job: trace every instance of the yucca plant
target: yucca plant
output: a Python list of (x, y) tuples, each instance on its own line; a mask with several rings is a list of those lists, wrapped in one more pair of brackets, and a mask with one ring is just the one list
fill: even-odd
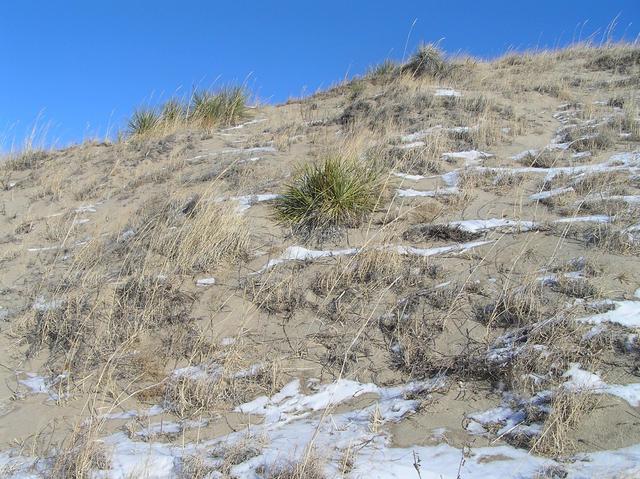
[(363, 164), (355, 160), (332, 156), (317, 164), (306, 164), (295, 180), (286, 187), (285, 191), (274, 204), (277, 219), (282, 223), (290, 225), (298, 232), (310, 233), (318, 229), (326, 230), (337, 227), (354, 226), (375, 209), (381, 193), (380, 168)]
[(192, 119), (201, 125), (201, 127), (209, 129), (219, 126), (229, 126), (233, 125), (243, 118), (246, 114), (246, 104), (247, 98), (244, 90), (240, 87), (231, 87), (222, 90), (216, 93), (206, 91), (202, 92), (195, 92), (192, 99)]
[(128, 130), (131, 136), (140, 136), (148, 134), (154, 131), (160, 124), (161, 117), (155, 109), (139, 109), (134, 112), (128, 123)]
[(449, 67), (443, 56), (441, 50), (434, 44), (419, 45), (417, 51), (407, 63), (402, 68), (404, 72), (407, 72), (414, 76), (418, 76), (427, 75), (436, 78), (441, 78), (447, 75), (449, 71)]

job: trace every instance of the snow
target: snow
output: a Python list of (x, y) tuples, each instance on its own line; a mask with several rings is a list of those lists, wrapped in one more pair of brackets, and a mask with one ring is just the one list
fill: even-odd
[(47, 394), (50, 400), (57, 401), (62, 397), (52, 389), (62, 380), (66, 377), (63, 373), (57, 376), (52, 380), (45, 378), (34, 373), (24, 373), (28, 378), (19, 380), (19, 383), (28, 388), (31, 393), (36, 394)]
[(46, 251), (50, 251), (60, 249), (60, 246), (56, 245), (55, 246), (41, 247), (32, 247), (27, 249), (27, 251), (31, 252)]
[(398, 145), (397, 148), (402, 149), (411, 149), (420, 147), (424, 147), (426, 145), (424, 142), (420, 141), (417, 141), (413, 142), (401, 145)]
[(492, 154), (475, 150), (471, 150), (469, 151), (451, 152), (443, 153), (443, 157), (446, 159), (461, 159), (465, 160), (465, 166), (473, 166), (479, 164), (482, 160), (495, 156)]
[(583, 391), (601, 394), (608, 394), (619, 397), (624, 400), (632, 406), (636, 407), (640, 406), (640, 383), (632, 383), (624, 385), (616, 384), (608, 384), (601, 379), (599, 375), (582, 369), (580, 363), (571, 363), (569, 370), (562, 376), (569, 379), (563, 385), (564, 388), (575, 391)]
[(572, 157), (574, 159), (583, 159), (588, 158), (592, 156), (592, 153), (589, 151), (585, 151), (581, 152), (578, 152), (573, 154)]
[(640, 195), (612, 195), (608, 196), (597, 195), (585, 198), (585, 201), (597, 201), (601, 200), (610, 201), (621, 201), (633, 204), (640, 203)]
[(557, 188), (545, 191), (542, 191), (538, 193), (530, 195), (528, 199), (534, 200), (538, 200), (545, 199), (574, 191), (574, 187), (566, 187), (562, 188)]
[(562, 218), (554, 220), (554, 223), (565, 223), (582, 222), (586, 222), (607, 223), (612, 221), (612, 217), (605, 215), (589, 215), (585, 216), (579, 216)]
[[(545, 467), (560, 465), (554, 460), (535, 456), (524, 450), (505, 445), (488, 447), (468, 447), (464, 451), (445, 443), (433, 446), (392, 447), (389, 435), (384, 428), (376, 430), (371, 429), (371, 419), (374, 414), (381, 424), (400, 421), (418, 409), (421, 400), (406, 398), (419, 394), (424, 397), (446, 385), (444, 377), (435, 377), (429, 380), (391, 387), (383, 387), (342, 378), (332, 383), (319, 385), (310, 381), (311, 392), (304, 394), (298, 380), (292, 381), (271, 397), (264, 396), (238, 407), (239, 411), (265, 417), (263, 422), (214, 439), (199, 438), (197, 443), (180, 442), (177, 446), (150, 440), (155, 433), (180, 432), (185, 427), (200, 427), (201, 421), (154, 423), (131, 438), (121, 431), (101, 439), (112, 453), (109, 470), (93, 470), (89, 476), (95, 479), (121, 479), (132, 477), (166, 479), (179, 476), (183, 457), (200, 456), (208, 464), (216, 464), (221, 459), (216, 451), (238, 443), (256, 445), (257, 455), (233, 466), (229, 476), (245, 479), (256, 479), (259, 470), (268, 470), (273, 464), (296, 460), (304, 455), (310, 443), (320, 453), (326, 477), (339, 477), (340, 461), (349, 450), (354, 463), (349, 477), (394, 478), (417, 477), (416, 467), (423, 479), (457, 478), (476, 479), (491, 477), (518, 478), (533, 477)], [(568, 478), (613, 477), (622, 472), (640, 472), (640, 445), (623, 449), (581, 454), (560, 466), (568, 472)], [(19, 479), (47, 477), (47, 462), (19, 455), (17, 450), (0, 452), (0, 467), (12, 471), (9, 478)], [(505, 406), (473, 415), (475, 425), (496, 421), (505, 424), (501, 429), (519, 427), (521, 411)], [(332, 412), (331, 408), (367, 394), (371, 396), (371, 403), (363, 408), (339, 413)], [(426, 436), (447, 435), (441, 428), (423, 431)], [(534, 434), (537, 426), (523, 426)]]
[(401, 136), (400, 139), (403, 143), (409, 143), (424, 139), (431, 134), (436, 131), (442, 129), (442, 125), (437, 125), (432, 127), (412, 133)]
[(491, 218), (493, 219), (479, 220), (462, 220), (449, 222), (448, 225), (473, 233), (483, 232), (500, 228), (518, 232), (530, 231), (538, 226), (532, 221), (526, 221), (497, 218)]
[(542, 410), (549, 411), (548, 403), (552, 394), (548, 391), (543, 391), (526, 400), (521, 398), (511, 393), (503, 393), (502, 405), (486, 411), (471, 414), (467, 416), (468, 422), (466, 429), (473, 434), (487, 434), (486, 425), (499, 424), (500, 428), (495, 432), (496, 436), (501, 436), (510, 433), (519, 433), (531, 436), (538, 436), (542, 431), (542, 423), (523, 424), (527, 418), (526, 408), (536, 406)]
[(97, 209), (96, 205), (90, 204), (88, 205), (84, 205), (79, 207), (74, 210), (75, 213), (88, 213), (86, 212), (92, 213), (96, 213)]
[(269, 193), (265, 193), (263, 194), (246, 195), (238, 196), (234, 196), (227, 198), (216, 198), (214, 201), (219, 203), (227, 200), (232, 201), (236, 201), (238, 204), (236, 210), (238, 213), (242, 213), (249, 209), (255, 204), (260, 202), (271, 201), (278, 198), (281, 195)]
[[(588, 174), (616, 171), (629, 171), (634, 174), (640, 171), (640, 151), (614, 154), (608, 161), (596, 164), (546, 168), (536, 167), (518, 167), (514, 168), (508, 167), (475, 167), (479, 171), (490, 171), (498, 173), (511, 173), (515, 174), (538, 173), (546, 174), (545, 179), (550, 180), (557, 176), (562, 174), (572, 176), (585, 173), (590, 173)], [(640, 195), (637, 200), (640, 201)]]
[(410, 246), (399, 246), (391, 247), (398, 253), (404, 255), (412, 255), (426, 257), (453, 252), (465, 252), (477, 247), (492, 243), (492, 241), (476, 241), (474, 242), (470, 242), (446, 246), (429, 248), (418, 248)]
[(393, 175), (401, 178), (413, 181), (418, 181), (426, 178), (425, 176), (419, 175), (413, 175), (404, 173), (394, 172)]
[(240, 129), (242, 129), (246, 126), (247, 126), (260, 123), (267, 121), (267, 119), (265, 118), (260, 118), (258, 119), (254, 119), (238, 125), (220, 130), (223, 133)]
[(520, 161), (525, 158), (532, 156), (534, 157), (539, 154), (539, 150), (535, 149), (529, 149), (524, 151), (523, 151), (511, 157), (511, 159), (515, 160), (516, 161)]
[(458, 187), (445, 187), (437, 190), (425, 191), (410, 189), (397, 189), (396, 194), (400, 197), (434, 197), (442, 195), (454, 195), (459, 193)]
[[(319, 259), (353, 255), (362, 250), (361, 248), (354, 248), (339, 250), (311, 250), (301, 246), (291, 246), (285, 250), (281, 256), (277, 258), (269, 260), (267, 264), (253, 274), (258, 274), (286, 261), (307, 261)], [(458, 251), (463, 252), (492, 242), (490, 241), (477, 241), (475, 242), (466, 243), (430, 248), (418, 248), (410, 246), (398, 245), (384, 245), (375, 247), (379, 249), (391, 250), (403, 255), (430, 256)]]
[(638, 299), (632, 300), (610, 301), (615, 306), (612, 310), (578, 319), (577, 321), (595, 324), (599, 324), (605, 322), (616, 323), (629, 328), (640, 328), (640, 289), (637, 289), (633, 295)]
[(61, 308), (66, 302), (62, 299), (54, 299), (48, 300), (43, 296), (37, 296), (32, 306), (34, 310), (42, 312), (55, 310)]
[(164, 408), (159, 405), (155, 405), (141, 411), (137, 410), (129, 410), (120, 412), (112, 413), (107, 413), (97, 416), (101, 419), (114, 420), (119, 420), (130, 419), (140, 417), (146, 418), (161, 414), (164, 412)]
[(286, 249), (280, 257), (271, 260), (263, 267), (257, 273), (261, 272), (284, 262), (296, 260), (301, 261), (305, 261), (317, 259), (356, 254), (359, 250), (357, 248), (353, 248), (340, 250), (312, 250), (299, 246), (291, 246)]
[(435, 90), (434, 95), (435, 96), (456, 97), (460, 97), (461, 93), (451, 88), (439, 88)]
[(207, 425), (209, 421), (203, 420), (196, 421), (194, 420), (185, 420), (180, 422), (166, 421), (162, 421), (158, 423), (151, 424), (141, 430), (134, 432), (137, 437), (150, 438), (154, 436), (166, 434), (173, 435), (181, 433), (188, 429), (200, 428)]

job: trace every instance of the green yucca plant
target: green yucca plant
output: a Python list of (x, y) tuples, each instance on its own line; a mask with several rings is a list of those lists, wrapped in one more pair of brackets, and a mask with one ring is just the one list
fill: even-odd
[(156, 110), (144, 108), (146, 109), (139, 109), (134, 112), (128, 123), (128, 130), (131, 136), (140, 136), (148, 134), (157, 129), (161, 122), (160, 114)]
[(310, 233), (314, 230), (345, 226), (354, 226), (375, 209), (381, 192), (380, 170), (376, 167), (366, 165), (351, 159), (334, 156), (326, 159), (319, 164), (309, 164), (303, 167), (297, 178), (287, 186), (285, 191), (274, 204), (277, 219), (282, 223), (290, 225), (299, 232)]
[(411, 58), (402, 68), (403, 71), (415, 76), (427, 75), (436, 78), (441, 78), (446, 76), (449, 71), (449, 66), (444, 58), (440, 49), (435, 44), (428, 44), (424, 45), (420, 45), (417, 50)]
[(195, 122), (199, 123), (201, 127), (209, 129), (219, 126), (230, 126), (235, 124), (241, 120), (246, 114), (247, 107), (246, 105), (247, 97), (245, 91), (240, 87), (230, 87), (214, 93), (208, 91), (200, 92), (195, 92), (192, 99), (192, 108), (191, 117)]

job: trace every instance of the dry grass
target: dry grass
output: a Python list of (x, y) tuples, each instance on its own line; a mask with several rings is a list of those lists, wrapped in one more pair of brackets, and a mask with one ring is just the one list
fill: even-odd
[(572, 391), (560, 389), (554, 395), (551, 405), (551, 411), (543, 425), (543, 431), (540, 437), (533, 445), (532, 451), (539, 454), (555, 457), (570, 455), (576, 446), (571, 437), (571, 432), (579, 423), (584, 416), (592, 409), (594, 402), (593, 396), (587, 392)]
[(247, 257), (249, 241), (249, 228), (245, 218), (235, 212), (234, 205), (196, 200), (195, 204), (187, 203), (185, 207), (188, 211), (181, 223), (177, 225), (165, 224), (160, 226), (159, 236), (153, 241), (152, 248), (170, 260), (178, 271), (207, 271), (225, 262), (237, 262)]
[(479, 238), (483, 234), (476, 232), (471, 232), (464, 230), (459, 227), (445, 224), (419, 224), (409, 227), (403, 234), (403, 239), (412, 242), (418, 242), (432, 240), (437, 240), (459, 242), (465, 242)]
[(262, 466), (261, 470), (257, 471), (260, 476), (266, 479), (324, 479), (327, 477), (324, 471), (322, 460), (313, 452), (308, 452), (300, 460), (294, 461), (281, 461), (275, 464)]
[(495, 301), (486, 305), (476, 307), (475, 312), (475, 316), (478, 321), (491, 327), (510, 327), (514, 326), (519, 327), (538, 321), (543, 317), (543, 307), (541, 289), (540, 284), (530, 283), (532, 284), (515, 287), (504, 287)]
[[(267, 110), (268, 129), (248, 127), (213, 136), (212, 130), (242, 121), (242, 107), (220, 117), (205, 94), (196, 110), (172, 100), (159, 109), (150, 129), (119, 145), (86, 145), (86, 150), (45, 153), (34, 148), (13, 157), (1, 171), (2, 219), (8, 227), (0, 260), (7, 269), (16, 266), (30, 272), (28, 289), (19, 280), (6, 289), (7, 298), (31, 298), (10, 316), (9, 332), (51, 379), (66, 375), (55, 384), (62, 402), (89, 397), (93, 401), (162, 404), (178, 418), (225, 415), (236, 405), (279, 390), (285, 376), (333, 377), (397, 383), (444, 373), (475, 391), (495, 386), (524, 396), (557, 388), (572, 361), (591, 367), (605, 358), (611, 364), (636, 364), (637, 346), (626, 344), (627, 333), (588, 335), (591, 326), (571, 321), (588, 308), (565, 305), (575, 298), (590, 300), (604, 296), (603, 290), (631, 289), (627, 268), (638, 251), (637, 237), (627, 228), (637, 223), (639, 214), (624, 201), (606, 199), (607, 195), (635, 194), (638, 181), (624, 172), (553, 177), (543, 188), (571, 186), (574, 192), (547, 201), (560, 214), (592, 213), (616, 216), (610, 225), (553, 227), (562, 239), (536, 235), (504, 236), (486, 256), (479, 251), (433, 259), (402, 256), (380, 245), (433, 241), (466, 242), (480, 236), (446, 224), (472, 212), (541, 220), (522, 197), (528, 177), (469, 168), (460, 175), (461, 194), (436, 199), (420, 198), (377, 211), (385, 197), (377, 187), (369, 188), (367, 207), (345, 216), (350, 236), (335, 236), (336, 248), (366, 246), (358, 254), (322, 261), (285, 263), (253, 276), (242, 264), (253, 249), (277, 253), (291, 244), (269, 218), (237, 214), (234, 203), (215, 199), (259, 191), (274, 191), (289, 171), (289, 161), (307, 155), (310, 164), (334, 151), (360, 158), (358, 165), (380, 165), (393, 171), (427, 176), (462, 168), (462, 162), (442, 159), (442, 152), (481, 149), (496, 153), (495, 165), (508, 156), (505, 144), (524, 134), (548, 135), (529, 107), (559, 103), (540, 94), (571, 101), (576, 126), (565, 129), (573, 150), (594, 149), (593, 160), (545, 150), (521, 159), (523, 165), (545, 168), (591, 162), (614, 147), (630, 150), (639, 133), (637, 110), (630, 91), (637, 85), (632, 47), (593, 49), (583, 48), (509, 56), (494, 62), (443, 59), (426, 50), (403, 66), (383, 65), (369, 75), (299, 103)], [(573, 429), (591, 401), (558, 389), (549, 415), (532, 406), (526, 412), (525, 424), (545, 421), (542, 438), (509, 433), (501, 439), (541, 454), (563, 456), (575, 449)], [(49, 458), (53, 477), (91, 477), (91, 470), (108, 468), (108, 456), (94, 431), (77, 429)], [(259, 455), (261, 443), (228, 444), (206, 456), (188, 455), (175, 463), (179, 477), (229, 476), (233, 467)], [(262, 477), (280, 478), (325, 477), (322, 462), (310, 451), (302, 459), (266, 465), (257, 473)], [(243, 146), (276, 145), (279, 153), (247, 167), (240, 154), (185, 161), (205, 150), (226, 147), (237, 140)], [(25, 203), (34, 199), (53, 211), (71, 210), (90, 200), (106, 210), (81, 215), (92, 220), (85, 226), (74, 225), (75, 213), (43, 219), (14, 206), (12, 195)], [(600, 267), (586, 260), (548, 261), (543, 256), (583, 255), (587, 245), (629, 255), (612, 275), (606, 254)], [(423, 147), (402, 149), (402, 136), (439, 126), (423, 137)], [(194, 273), (216, 275), (216, 285), (203, 288), (194, 285)], [(434, 89), (447, 86), (463, 92), (461, 98), (435, 97)], [(530, 281), (528, 273), (556, 272), (556, 283)], [(64, 245), (61, 250), (26, 252), (28, 246), (49, 244)], [(384, 433), (380, 416), (373, 414), (371, 432)], [(355, 456), (346, 452), (340, 467), (349, 472)], [(236, 343), (220, 342), (220, 335), (237, 333)], [(611, 71), (628, 71), (628, 79), (611, 78)], [(601, 95), (611, 99), (608, 105), (591, 105)], [(430, 178), (415, 188), (432, 189)], [(273, 113), (288, 107), (286, 120)], [(580, 270), (585, 280), (565, 275)], [(605, 115), (613, 119), (594, 127)], [(169, 370), (189, 366), (182, 374)]]
[(55, 448), (51, 468), (51, 477), (63, 479), (86, 479), (91, 478), (95, 470), (105, 470), (110, 468), (110, 456), (106, 445), (96, 437), (98, 432), (95, 426), (77, 426), (72, 433), (64, 443)]
[(305, 290), (300, 283), (300, 278), (304, 269), (304, 265), (294, 264), (293, 266), (287, 265), (279, 265), (273, 268), (267, 273), (248, 277), (245, 282), (244, 291), (258, 307), (272, 314), (276, 313), (290, 315), (294, 313), (297, 309), (304, 306), (306, 302), (305, 297)]
[(169, 409), (179, 417), (198, 417), (205, 414), (217, 411), (224, 411), (231, 407), (244, 403), (260, 395), (270, 395), (276, 392), (282, 385), (279, 368), (277, 361), (272, 361), (254, 365), (248, 365), (232, 351), (221, 357), (212, 357), (219, 362), (188, 367), (183, 371), (177, 370), (168, 378), (164, 391), (164, 399)]

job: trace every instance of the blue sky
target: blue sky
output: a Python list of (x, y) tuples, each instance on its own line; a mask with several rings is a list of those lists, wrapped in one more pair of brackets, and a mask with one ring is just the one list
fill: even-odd
[(463, 52), (490, 58), (510, 49), (526, 49), (562, 45), (595, 32), (598, 42), (606, 26), (618, 15), (615, 36), (635, 40), (640, 32), (640, 1), (634, 0), (444, 1), (373, 0), (305, 2), (299, 1), (225, 1), (184, 0), (180, 1), (3, 0), (0, 6), (0, 56), (3, 66), (0, 82), (0, 146), (19, 143), (38, 117), (40, 126), (48, 125), (47, 140), (61, 146), (123, 127), (130, 112), (138, 105), (154, 103), (173, 94), (189, 92), (194, 86), (205, 87), (246, 81), (252, 91), (263, 101), (276, 102), (327, 86), (344, 77), (362, 73), (370, 65), (389, 57), (401, 60), (409, 31), (409, 52), (421, 41), (442, 41), (441, 46), (449, 53)]

